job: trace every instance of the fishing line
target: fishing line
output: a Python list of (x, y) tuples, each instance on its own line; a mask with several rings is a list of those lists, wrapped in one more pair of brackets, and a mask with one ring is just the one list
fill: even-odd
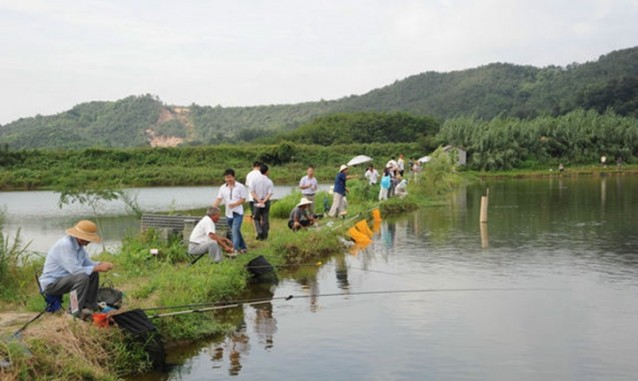
[(163, 317), (202, 312), (238, 307), (244, 305), (252, 305), (268, 303), (278, 300), (288, 301), (294, 299), (299, 299), (342, 296), (345, 297), (367, 295), (382, 295), (403, 294), (426, 293), (451, 292), (492, 292), (515, 291), (528, 291), (557, 290), (555, 289), (531, 288), (461, 288), (457, 289), (421, 289), (387, 290), (364, 291), (345, 293), (337, 293), (292, 295), (278, 297), (257, 299), (238, 300), (222, 302), (216, 302), (171, 306), (156, 307), (141, 309), (145, 311), (167, 310), (200, 307), (204, 307), (182, 311), (163, 313), (149, 316), (149, 318)]

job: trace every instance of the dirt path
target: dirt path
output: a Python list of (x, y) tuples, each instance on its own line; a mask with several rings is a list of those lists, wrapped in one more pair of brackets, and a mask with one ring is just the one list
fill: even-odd
[(0, 312), (0, 334), (11, 333), (15, 332), (19, 328), (37, 315), (37, 312), (16, 312), (6, 311), (4, 312)]

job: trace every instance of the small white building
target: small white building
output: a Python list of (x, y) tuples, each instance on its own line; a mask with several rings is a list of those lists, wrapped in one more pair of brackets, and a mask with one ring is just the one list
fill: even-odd
[(443, 152), (450, 154), (454, 163), (459, 166), (465, 166), (467, 161), (467, 152), (461, 148), (449, 145), (443, 147)]

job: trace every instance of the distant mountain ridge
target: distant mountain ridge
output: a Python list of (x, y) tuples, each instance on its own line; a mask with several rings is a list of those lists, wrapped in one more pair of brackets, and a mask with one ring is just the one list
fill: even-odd
[(317, 117), (338, 113), (363, 112), (404, 112), (420, 116), (430, 116), (440, 120), (466, 115), (487, 119), (500, 115), (529, 118), (544, 114), (561, 115), (578, 108), (594, 109), (600, 112), (612, 107), (619, 115), (638, 117), (638, 47), (610, 52), (593, 62), (541, 68), (503, 63), (494, 63), (476, 68), (445, 73), (427, 72), (412, 76), (359, 96), (352, 96), (330, 101), (310, 102), (288, 105), (253, 106), (249, 107), (171, 106), (163, 104), (158, 97), (150, 95), (133, 96), (111, 102), (90, 102), (77, 105), (70, 110), (55, 115), (24, 118), (0, 127), (0, 144), (16, 149), (157, 146), (216, 144), (228, 142), (244, 142), (293, 130)]

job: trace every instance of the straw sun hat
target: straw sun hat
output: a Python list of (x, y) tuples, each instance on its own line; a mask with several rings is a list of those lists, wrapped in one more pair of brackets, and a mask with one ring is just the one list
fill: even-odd
[(297, 207), (303, 206), (305, 205), (309, 205), (313, 203), (313, 202), (304, 197), (302, 197), (300, 201), (297, 205)]
[(76, 225), (66, 230), (67, 234), (76, 238), (91, 242), (100, 242), (101, 239), (98, 233), (97, 225), (91, 221), (87, 220), (82, 220), (78, 222), (77, 221)]

